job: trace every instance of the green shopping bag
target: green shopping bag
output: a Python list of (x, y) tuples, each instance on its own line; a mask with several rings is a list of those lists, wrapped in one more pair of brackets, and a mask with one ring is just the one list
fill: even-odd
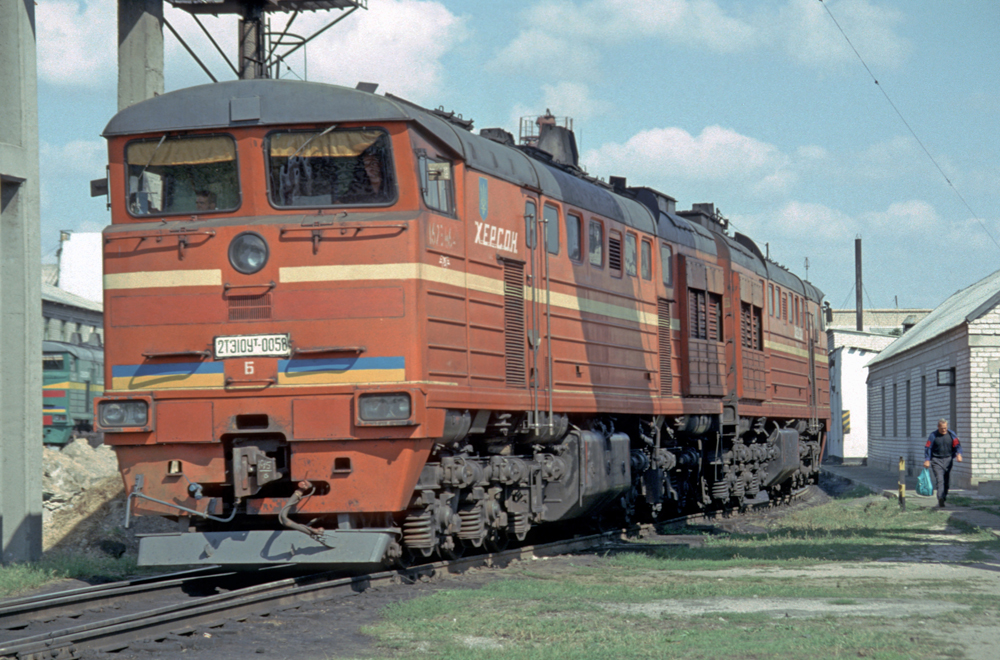
[(917, 493), (922, 496), (929, 496), (933, 494), (933, 483), (929, 468), (924, 468), (920, 473), (918, 477), (917, 488)]

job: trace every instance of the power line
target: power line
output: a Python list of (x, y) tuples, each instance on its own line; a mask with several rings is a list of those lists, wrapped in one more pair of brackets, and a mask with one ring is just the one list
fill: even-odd
[(826, 4), (824, 0), (819, 1), (827, 13), (884, 97), (932, 163), (961, 202), (999, 249), (1000, 244), (961, 194), (936, 160), (932, 155), (896, 106), (855, 47)]

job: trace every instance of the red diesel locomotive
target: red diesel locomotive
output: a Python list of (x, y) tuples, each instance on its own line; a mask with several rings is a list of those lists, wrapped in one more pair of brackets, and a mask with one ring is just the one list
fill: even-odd
[(277, 80), (244, 80), (177, 90), (129, 107), (107, 125), (112, 223), (104, 232), (107, 392), (96, 401), (96, 425), (116, 452), (129, 498), (128, 514), (176, 518), (179, 530), (141, 539), (140, 564), (227, 564), (314, 563), (361, 566), (503, 544), (537, 526), (571, 520), (649, 520), (689, 509), (740, 505), (785, 495), (815, 478), (829, 421), (827, 357), (820, 325), (821, 292), (765, 257), (749, 237), (728, 234), (726, 221), (708, 204), (677, 213), (673, 198), (648, 188), (596, 181), (578, 169), (572, 132), (545, 119), (533, 144), (517, 146), (505, 130), (470, 131), (471, 122), (362, 89)]

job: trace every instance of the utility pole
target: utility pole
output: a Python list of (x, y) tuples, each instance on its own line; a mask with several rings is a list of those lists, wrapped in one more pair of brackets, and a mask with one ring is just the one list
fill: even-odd
[(855, 240), (856, 283), (855, 287), (856, 291), (856, 330), (860, 332), (863, 331), (863, 294), (862, 271), (862, 240), (859, 235)]

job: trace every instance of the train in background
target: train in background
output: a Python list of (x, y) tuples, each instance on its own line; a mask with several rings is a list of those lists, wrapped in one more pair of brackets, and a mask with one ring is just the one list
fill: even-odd
[(43, 442), (47, 445), (62, 446), (68, 444), (75, 437), (91, 434), (93, 430), (94, 409), (93, 400), (104, 392), (104, 352), (100, 347), (46, 340), (42, 341), (43, 406)]
[(143, 565), (308, 563), (361, 567), (503, 545), (543, 526), (588, 527), (595, 521), (622, 523), (780, 499), (816, 479), (829, 417), (827, 356), (821, 327), (822, 292), (769, 259), (707, 203), (679, 212), (671, 196), (615, 178), (605, 184), (580, 170), (572, 131), (546, 117), (529, 145), (498, 128), (472, 133), (470, 122), (365, 88), (262, 79), (218, 83), (170, 92), (120, 111), (106, 127), (112, 224), (103, 231), (107, 392), (97, 400), (96, 425), (116, 452), (128, 496), (128, 515), (161, 515), (178, 520), (177, 532), (143, 537), (138, 561)]

